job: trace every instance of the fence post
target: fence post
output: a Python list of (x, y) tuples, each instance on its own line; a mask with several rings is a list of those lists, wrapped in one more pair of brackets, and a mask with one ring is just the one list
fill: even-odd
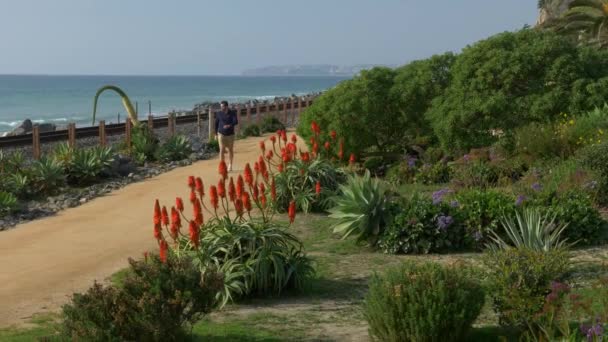
[(173, 137), (175, 133), (175, 113), (173, 112), (171, 112), (168, 117), (168, 127), (169, 137)]
[(235, 135), (236, 133), (237, 137), (240, 132), (240, 127), (241, 109), (240, 104), (237, 104), (236, 107), (236, 111), (237, 123), (235, 131)]
[(284, 120), (283, 120), (285, 125), (287, 126), (288, 124), (288, 116), (287, 105), (287, 101), (285, 100), (282, 101), (283, 105), (283, 114)]
[(75, 148), (76, 136), (75, 123), (69, 123), (68, 126), (68, 144), (71, 148)]
[(153, 116), (151, 115), (148, 116), (147, 125), (150, 130), (153, 130), (154, 126)]
[(295, 101), (293, 97), (291, 97), (290, 100), (290, 109), (292, 120), (291, 119), (291, 124), (292, 126), (295, 125)]
[(247, 103), (246, 108), (246, 110), (247, 124), (250, 125), (252, 121), (251, 114), (251, 107), (250, 103)]
[(261, 107), (259, 103), (260, 102), (256, 103), (256, 124), (260, 125), (261, 115)]
[(200, 108), (197, 108), (197, 130), (198, 138), (200, 139), (202, 136), (202, 120)]
[(298, 118), (300, 117), (302, 110), (302, 97), (298, 97), (298, 107), (297, 114)]
[(106, 120), (100, 120), (99, 125), (99, 129), (100, 145), (105, 147), (107, 143), (106, 140), (105, 121)]
[(130, 155), (131, 153), (131, 148), (132, 150), (131, 141), (131, 120), (126, 120), (125, 123), (125, 138), (129, 153)]
[(208, 107), (208, 124), (209, 122), (208, 129), (208, 141), (211, 142), (215, 139), (215, 131), (214, 127), (215, 123), (215, 114), (212, 107)]
[(40, 143), (40, 133), (39, 128), (37, 125), (33, 127), (32, 134), (32, 143), (33, 157), (38, 160), (41, 156)]

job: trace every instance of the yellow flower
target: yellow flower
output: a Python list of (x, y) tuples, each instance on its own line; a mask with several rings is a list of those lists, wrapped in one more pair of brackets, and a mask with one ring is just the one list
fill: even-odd
[(602, 135), (604, 134), (604, 131), (602, 129), (598, 129), (599, 134)]
[(574, 125), (574, 121), (572, 118), (569, 122), (570, 125)]

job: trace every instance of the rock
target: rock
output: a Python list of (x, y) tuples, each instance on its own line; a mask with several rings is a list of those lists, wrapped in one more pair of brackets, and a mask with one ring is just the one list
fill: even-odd
[(130, 173), (129, 173), (127, 177), (130, 178), (134, 178), (134, 173), (132, 172)]
[(82, 197), (79, 201), (80, 204), (82, 204), (86, 203), (88, 199), (85, 197), (83, 199)]
[(40, 128), (39, 129), (40, 133), (55, 131), (56, 129), (56, 125), (51, 123), (42, 123), (34, 125)]

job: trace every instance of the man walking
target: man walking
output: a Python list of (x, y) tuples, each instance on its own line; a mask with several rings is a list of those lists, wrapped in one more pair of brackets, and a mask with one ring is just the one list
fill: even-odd
[(221, 110), (215, 113), (215, 128), (216, 138), (218, 139), (220, 151), (220, 160), (225, 161), (224, 153), (226, 147), (228, 150), (228, 158), (229, 156), (228, 170), (232, 172), (232, 168), (234, 153), (235, 127), (238, 123), (238, 117), (236, 111), (229, 109), (227, 101), (221, 101)]

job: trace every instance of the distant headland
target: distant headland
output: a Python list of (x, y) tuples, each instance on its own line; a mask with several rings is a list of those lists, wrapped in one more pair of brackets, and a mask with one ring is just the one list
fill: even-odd
[(392, 65), (364, 64), (358, 65), (344, 66), (325, 64), (320, 64), (316, 65), (291, 65), (269, 66), (242, 71), (242, 75), (247, 76), (350, 76), (358, 74), (362, 70), (370, 69), (377, 66), (384, 66), (395, 67)]

